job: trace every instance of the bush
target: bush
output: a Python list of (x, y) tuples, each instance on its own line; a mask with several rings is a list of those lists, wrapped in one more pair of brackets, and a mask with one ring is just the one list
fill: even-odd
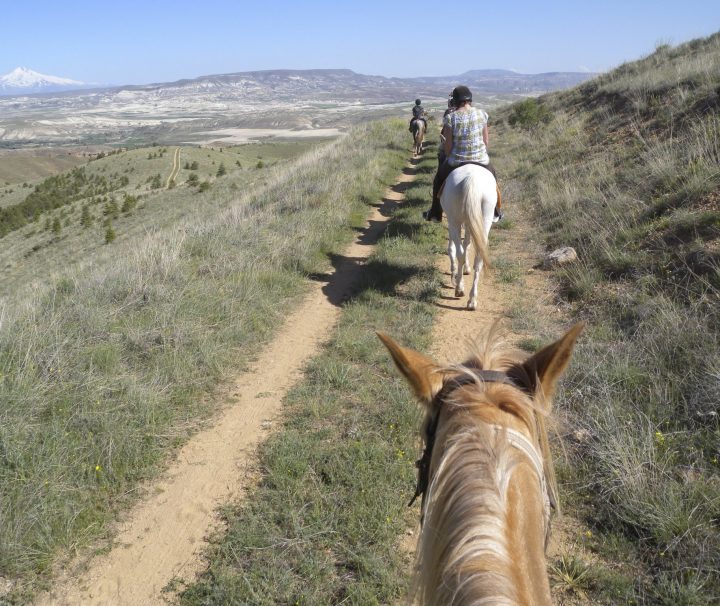
[(116, 238), (116, 234), (111, 224), (110, 223), (107, 227), (105, 235), (105, 243), (108, 244), (112, 243), (115, 239)]
[(543, 123), (547, 123), (553, 118), (547, 106), (540, 104), (535, 98), (529, 98), (513, 106), (508, 121), (511, 126), (518, 126), (525, 129), (531, 129)]

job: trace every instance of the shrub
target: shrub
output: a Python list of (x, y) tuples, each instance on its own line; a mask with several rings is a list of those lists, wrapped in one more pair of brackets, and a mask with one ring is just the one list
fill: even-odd
[(116, 234), (111, 224), (108, 224), (105, 235), (105, 243), (108, 244), (112, 243), (115, 239), (116, 238)]
[(547, 123), (553, 118), (547, 106), (540, 104), (535, 98), (529, 98), (521, 102), (515, 104), (512, 108), (508, 121), (510, 125), (519, 127), (525, 129), (531, 129), (543, 123)]

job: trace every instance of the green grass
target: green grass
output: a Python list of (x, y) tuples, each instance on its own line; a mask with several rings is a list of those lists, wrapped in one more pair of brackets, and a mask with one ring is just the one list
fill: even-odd
[[(414, 489), (413, 461), (417, 454), (417, 425), (421, 414), (373, 331), (380, 330), (401, 337), (404, 342), (419, 348), (428, 347), (440, 279), (433, 266), (434, 252), (444, 239), (441, 232), (424, 223), (419, 214), (426, 204), (431, 174), (420, 171), (420, 177), (406, 189), (407, 202), (396, 212), (375, 254), (368, 263), (358, 295), (344, 307), (338, 330), (324, 352), (308, 363), (306, 378), (286, 399), (283, 427), (262, 446), (259, 468), (262, 472), (259, 487), (241, 503), (225, 508), (227, 531), (217, 535), (210, 550), (208, 572), (196, 583), (186, 588), (180, 600), (184, 604), (387, 604), (404, 597), (410, 569), (398, 548), (398, 540), (418, 511), (405, 507)], [(426, 153), (420, 167), (433, 166), (435, 160)]]
[[(234, 193), (227, 176), (207, 194), (214, 212), (134, 238), (119, 236), (106, 258), (92, 259), (94, 267), (65, 272), (51, 284), (33, 291), (33, 298), (6, 307), (0, 332), (0, 483), (0, 577), (10, 580), (9, 592), (0, 599), (20, 602), (48, 583), (53, 565), (107, 532), (107, 524), (134, 498), (136, 482), (153, 476), (169, 452), (214, 412), (207, 394), (243, 367), (279, 325), (284, 304), (305, 291), (304, 275), (328, 269), (327, 251), (337, 251), (351, 236), (369, 201), (377, 200), (405, 162), (403, 125), (399, 122), (360, 125), (350, 137), (310, 152), (287, 169), (270, 170), (265, 187), (244, 198)], [(183, 195), (177, 188), (166, 195)]]
[[(182, 147), (180, 153), (180, 166), (175, 188), (169, 191), (163, 187), (172, 169), (175, 147), (154, 147), (122, 151), (89, 162), (84, 168), (88, 176), (116, 180), (120, 177), (128, 177), (129, 184), (108, 195), (98, 195), (76, 201), (61, 208), (42, 214), (38, 220), (0, 239), (0, 297), (9, 297), (34, 282), (44, 284), (56, 274), (91, 259), (95, 265), (101, 265), (116, 256), (117, 246), (143, 237), (145, 233), (177, 224), (192, 224), (205, 221), (233, 204), (241, 203), (292, 170), (295, 159), (316, 147), (318, 142), (297, 141), (293, 142), (244, 145), (227, 148), (204, 148)], [(187, 184), (188, 175), (192, 172), (199, 176), (199, 182), (208, 182), (208, 189), (204, 192)], [(15, 188), (13, 203), (18, 204), (32, 191), (36, 183), (31, 183), (32, 188)], [(117, 237), (112, 246), (106, 247), (106, 233), (109, 220)], [(138, 200), (128, 212), (122, 210), (126, 194)], [(154, 190), (148, 180), (159, 173), (162, 188)], [(63, 227), (58, 235), (49, 228), (56, 217)], [(265, 158), (266, 168), (256, 170), (255, 163), (260, 155)], [(220, 163), (225, 163), (227, 175), (215, 177)], [(194, 172), (183, 167), (197, 162), (198, 167)], [(91, 222), (83, 224), (82, 217), (85, 211)]]
[[(528, 200), (549, 249), (568, 244), (578, 249), (578, 263), (555, 271), (561, 294), (590, 325), (581, 341), (557, 405), (573, 431), (587, 432), (590, 440), (573, 450), (564, 477), (568, 498), (587, 525), (597, 529), (599, 556), (615, 558), (606, 537), (620, 537), (633, 547), (624, 553), (628, 582), (590, 584), (593, 601), (651, 604), (710, 604), (720, 599), (720, 535), (717, 524), (720, 508), (720, 422), (718, 418), (720, 349), (718, 340), (720, 283), (718, 204), (720, 197), (720, 108), (717, 103), (720, 34), (674, 48), (664, 46), (643, 60), (628, 64), (572, 90), (542, 97), (543, 106), (551, 111), (552, 121), (529, 132), (503, 124), (494, 132), (496, 163), (510, 186)], [(509, 121), (510, 110), (497, 116)]]

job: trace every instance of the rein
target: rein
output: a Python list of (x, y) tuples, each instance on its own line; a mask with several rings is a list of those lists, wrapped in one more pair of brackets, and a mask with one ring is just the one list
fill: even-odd
[[(434, 413), (427, 426), (427, 434), (425, 447), (421, 458), (417, 460), (415, 464), (418, 469), (418, 476), (415, 493), (407, 506), (412, 506), (418, 497), (421, 496), (421, 526), (424, 521), (425, 503), (426, 495), (429, 484), (429, 472), (440, 415), (440, 403), (446, 399), (452, 392), (463, 386), (476, 383), (475, 376), (467, 375), (447, 381), (432, 401)], [(510, 445), (524, 453), (531, 462), (539, 480), (544, 500), (546, 535), (549, 530), (551, 513), (555, 506), (548, 489), (544, 471), (543, 461), (536, 448), (524, 434), (513, 429), (494, 424), (490, 426), (495, 432), (505, 431)], [(503, 383), (517, 387), (513, 380), (505, 373), (500, 371), (481, 371), (475, 373), (483, 382), (492, 382)]]

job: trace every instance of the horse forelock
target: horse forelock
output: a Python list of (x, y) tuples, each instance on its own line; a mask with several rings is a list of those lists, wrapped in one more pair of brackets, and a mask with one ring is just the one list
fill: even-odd
[(488, 426), (468, 424), (454, 414), (439, 431), (440, 458), (428, 491), (424, 525), (419, 549), (418, 592), (422, 604), (463, 604), (486, 598), (497, 604), (516, 604), (518, 596), (511, 573), (512, 557), (508, 544), (506, 530), (508, 484), (519, 459)]
[(507, 500), (508, 488), (513, 472), (526, 456), (511, 445), (494, 423), (498, 411), (512, 415), (526, 427), (531, 441), (539, 446), (545, 476), (551, 495), (556, 496), (556, 486), (545, 426), (547, 413), (542, 394), (531, 393), (528, 384), (515, 385), (483, 381), (480, 371), (493, 370), (510, 372), (519, 367), (520, 354), (508, 348), (492, 331), (488, 338), (463, 365), (448, 366), (442, 370), (448, 381), (455, 381), (458, 385), (430, 410), (424, 428), (426, 438), (430, 417), (439, 415), (434, 447), (431, 477), (425, 507), (425, 520), (418, 553), (417, 592), (423, 604), (518, 604), (516, 581), (511, 575), (510, 554), (506, 530), (508, 513)]

